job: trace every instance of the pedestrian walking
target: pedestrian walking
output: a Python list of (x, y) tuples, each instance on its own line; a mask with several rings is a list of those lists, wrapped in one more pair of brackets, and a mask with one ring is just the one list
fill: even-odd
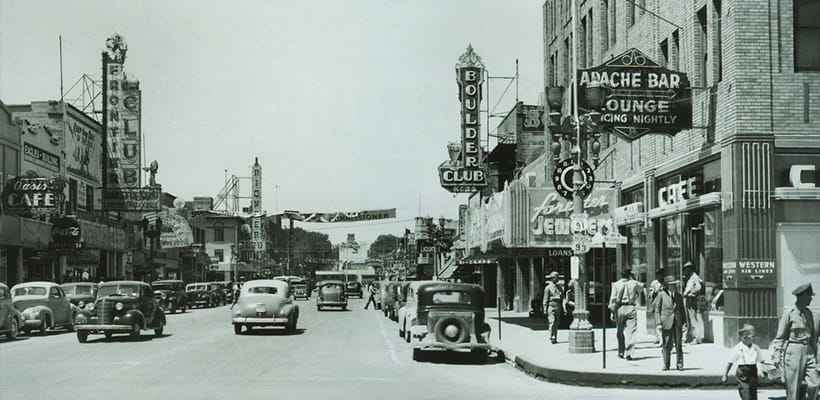
[(736, 365), (736, 376), (740, 398), (743, 400), (757, 400), (758, 375), (763, 371), (763, 360), (762, 351), (757, 344), (754, 343), (756, 336), (755, 328), (749, 324), (745, 324), (738, 332), (741, 341), (733, 348), (724, 373), (721, 379), (724, 384), (728, 379), (728, 375), (733, 366)]
[(550, 332), (550, 340), (553, 344), (557, 343), (557, 333), (560, 322), (563, 307), (562, 303), (564, 298), (563, 293), (557, 283), (559, 279), (559, 273), (554, 271), (546, 276), (547, 280), (543, 298), (543, 307), (548, 319), (548, 328)]
[[(655, 273), (655, 278), (650, 284), (647, 291), (647, 316), (654, 318), (654, 304), (656, 300), (658, 294), (662, 289), (663, 285), (661, 282), (666, 272), (662, 269), (658, 269)], [(661, 334), (660, 330), (655, 329), (655, 344), (661, 344)]]
[(682, 345), (682, 329), (686, 319), (686, 313), (684, 307), (683, 300), (678, 288), (680, 281), (670, 276), (664, 278), (664, 284), (657, 296), (654, 304), (656, 327), (661, 332), (662, 344), (661, 344), (663, 363), (663, 370), (666, 371), (670, 369), (671, 359), (671, 351), (674, 343), (676, 354), (676, 362), (678, 370), (683, 370), (684, 363)]
[[(776, 364), (782, 363), (787, 400), (816, 399), (820, 382), (816, 363), (818, 332), (818, 327), (815, 323), (812, 312), (808, 308), (814, 294), (810, 282), (797, 287), (792, 293), (796, 298), (794, 307), (790, 308), (781, 316), (775, 338), (772, 343), (773, 354), (782, 354), (782, 359), (774, 359)], [(803, 384), (805, 378), (805, 389)]]
[(369, 294), (368, 300), (364, 308), (366, 311), (371, 303), (372, 304), (373, 304), (375, 310), (377, 307), (375, 297), (378, 290), (374, 282), (371, 282), (368, 288)]
[(686, 262), (683, 267), (686, 280), (686, 285), (683, 293), (688, 321), (688, 332), (685, 338), (687, 342), (693, 342), (696, 344), (701, 344), (704, 336), (704, 326), (702, 317), (699, 308), (699, 298), (702, 294), (703, 288), (703, 281), (695, 271), (694, 265), (690, 262)]
[(615, 314), (615, 318), (617, 330), (618, 350), (618, 357), (632, 360), (634, 351), (637, 334), (637, 316), (636, 305), (642, 289), (640, 284), (632, 277), (631, 270), (625, 268), (621, 273), (621, 279), (613, 284), (610, 300), (610, 310)]

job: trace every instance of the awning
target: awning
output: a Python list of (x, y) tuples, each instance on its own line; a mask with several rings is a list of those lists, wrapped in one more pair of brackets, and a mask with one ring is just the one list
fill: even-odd
[(451, 257), (444, 265), (440, 270), (438, 274), (438, 279), (449, 279), (453, 274), (458, 266), (455, 261), (455, 257)]

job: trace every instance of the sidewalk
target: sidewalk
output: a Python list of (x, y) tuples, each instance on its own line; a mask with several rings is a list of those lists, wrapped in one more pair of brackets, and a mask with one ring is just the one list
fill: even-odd
[[(486, 312), (487, 320), (492, 329), (490, 343), (503, 352), (507, 361), (529, 374), (552, 382), (598, 387), (628, 385), (658, 387), (700, 387), (725, 388), (736, 387), (733, 370), (727, 383), (721, 383), (721, 378), (731, 351), (721, 345), (706, 343), (695, 345), (684, 344), (684, 371), (675, 370), (676, 360), (673, 348), (670, 371), (662, 371), (663, 362), (660, 347), (653, 343), (655, 338), (644, 333), (645, 329), (639, 327), (636, 347), (632, 361), (617, 358), (617, 341), (615, 328), (607, 328), (606, 333), (606, 369), (603, 368), (601, 348), (602, 332), (600, 328), (594, 329), (595, 353), (578, 354), (568, 352), (568, 329), (558, 330), (558, 344), (549, 344), (549, 334), (546, 328), (546, 319), (530, 318), (527, 312), (502, 311), (500, 328), (501, 337), (499, 341), (499, 324), (497, 310), (488, 308)], [(761, 387), (772, 385), (761, 380)]]

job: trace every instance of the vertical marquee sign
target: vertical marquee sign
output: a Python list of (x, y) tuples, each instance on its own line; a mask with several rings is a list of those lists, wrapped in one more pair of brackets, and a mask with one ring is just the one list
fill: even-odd
[(252, 187), (251, 206), (250, 210), (253, 216), (251, 218), (251, 241), (255, 258), (260, 259), (266, 250), (265, 233), (263, 229), (263, 220), (261, 202), (261, 192), (262, 170), (257, 157), (252, 168)]
[(453, 154), (450, 160), (443, 163), (439, 166), (440, 183), (447, 191), (459, 193), (473, 192), (487, 186), (486, 175), (482, 162), (483, 152), (480, 143), (480, 108), (484, 66), (479, 56), (474, 53), (472, 46), (468, 46), (467, 51), (461, 56), (455, 67), (459, 89), (459, 99), (461, 103), (461, 141), (460, 156)]
[[(102, 53), (103, 63), (103, 117), (104, 139), (102, 209), (114, 211), (150, 211), (159, 210), (158, 188), (141, 188), (141, 130), (140, 126), (141, 110), (141, 94), (138, 81), (128, 80), (123, 68), (127, 50), (127, 46), (122, 36), (116, 34), (106, 40), (107, 51)], [(144, 201), (148, 197), (152, 201)]]

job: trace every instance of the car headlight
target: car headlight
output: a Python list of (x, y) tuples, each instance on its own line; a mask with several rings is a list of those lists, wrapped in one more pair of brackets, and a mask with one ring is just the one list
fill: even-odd
[(86, 307), (88, 310), (89, 311), (93, 311), (95, 308), (95, 303), (91, 302), (89, 302)]
[(118, 301), (115, 305), (115, 310), (119, 311), (123, 309), (124, 306), (123, 303), (119, 302)]
[(161, 293), (161, 297), (162, 299), (166, 299), (167, 298), (167, 294), (165, 293)]
[(78, 302), (78, 307), (82, 309), (83, 307), (84, 309), (85, 303), (85, 302), (81, 300), (81, 301)]

